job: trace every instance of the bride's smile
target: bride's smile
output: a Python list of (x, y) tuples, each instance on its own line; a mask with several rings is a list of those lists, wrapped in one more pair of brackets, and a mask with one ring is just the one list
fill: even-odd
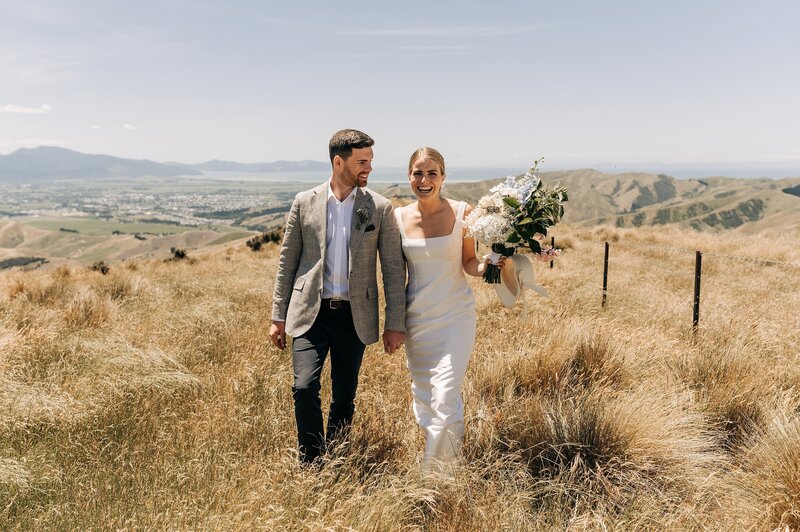
[(436, 161), (426, 158), (420, 158), (415, 161), (409, 173), (409, 179), (412, 190), (419, 199), (434, 198), (439, 196), (442, 184), (446, 177), (442, 172), (440, 166)]

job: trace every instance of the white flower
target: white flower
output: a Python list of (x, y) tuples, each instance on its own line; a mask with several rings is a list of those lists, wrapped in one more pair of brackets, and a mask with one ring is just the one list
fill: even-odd
[(540, 181), (540, 178), (534, 174), (529, 170), (529, 171), (525, 173), (524, 179), (528, 181), (532, 184), (533, 188), (535, 189), (538, 185)]
[(505, 242), (513, 231), (513, 210), (504, 202), (501, 194), (496, 192), (481, 198), (475, 208), (465, 220), (469, 235), (486, 245)]
[(496, 185), (489, 190), (490, 194), (498, 194), (503, 197), (511, 197), (518, 200), (522, 199), (521, 191), (515, 177), (511, 176), (507, 176), (505, 182)]
[[(535, 173), (540, 159), (521, 177), (507, 176), (505, 181), (496, 185), (490, 189), (489, 193), (480, 199), (470, 215), (465, 221), (468, 229), (468, 234), (485, 245), (504, 244), (513, 236), (516, 245), (532, 245), (531, 241), (540, 227), (546, 227), (558, 222), (562, 202), (566, 200), (566, 192), (561, 186), (554, 189), (541, 188), (541, 180)], [(532, 218), (538, 225), (530, 225)], [(505, 202), (514, 199), (510, 202), (514, 207)], [(524, 224), (516, 225), (523, 220)]]

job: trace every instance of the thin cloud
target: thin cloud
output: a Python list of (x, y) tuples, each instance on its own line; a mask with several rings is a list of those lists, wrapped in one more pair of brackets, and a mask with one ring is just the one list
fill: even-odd
[(38, 107), (27, 107), (16, 105), (11, 104), (0, 107), (0, 113), (27, 114), (44, 114), (48, 112), (52, 109), (50, 105), (45, 104)]
[(116, 126), (114, 126), (113, 130), (135, 131), (141, 130), (144, 128), (141, 126), (139, 126), (128, 123), (124, 123), (124, 124)]
[(355, 58), (362, 59), (366, 58), (379, 59), (386, 59), (390, 58), (394, 59), (432, 57), (451, 56), (460, 56), (474, 54), (480, 52), (482, 48), (463, 46), (399, 46), (383, 52), (379, 51), (360, 52), (345, 54), (336, 54), (335, 57), (340, 57)]
[(800, 150), (793, 150), (790, 152), (776, 152), (764, 154), (760, 156), (760, 160), (782, 162), (786, 161), (793, 162), (800, 160)]
[(449, 46), (445, 45), (441, 46), (431, 45), (413, 45), (411, 46), (400, 46), (396, 48), (400, 50), (434, 52), (468, 52), (480, 50), (479, 48), (468, 46)]
[(505, 36), (529, 32), (534, 30), (552, 26), (552, 23), (535, 23), (521, 26), (504, 25), (465, 26), (461, 27), (402, 28), (367, 30), (346, 30), (338, 32), (339, 35), (345, 35), (375, 37), (482, 37)]
[(195, 41), (181, 40), (159, 28), (144, 27), (120, 29), (116, 27), (108, 26), (103, 29), (106, 37), (112, 41), (137, 54), (149, 54), (156, 53), (160, 55), (167, 53), (179, 53), (192, 50), (197, 44)]
[(297, 19), (298, 20), (284, 18), (272, 17), (260, 17), (258, 20), (265, 23), (279, 26), (290, 27), (299, 27), (308, 28), (309, 24), (307, 20)]
[(59, 83), (73, 83), (80, 80), (79, 70), (82, 65), (81, 61), (74, 58), (79, 52), (62, 49), (43, 49), (34, 50), (7, 52), (0, 51), (0, 69), (5, 77), (25, 85), (37, 85)]

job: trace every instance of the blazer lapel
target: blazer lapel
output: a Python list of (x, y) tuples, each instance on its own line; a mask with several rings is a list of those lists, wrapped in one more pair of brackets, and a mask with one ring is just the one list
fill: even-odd
[[(349, 265), (352, 270), (352, 262), (354, 253), (358, 248), (364, 236), (365, 231), (370, 222), (374, 208), (374, 203), (369, 195), (364, 192), (361, 188), (357, 188), (352, 217), (349, 245)], [(360, 223), (359, 212), (366, 212), (366, 221)]]
[(319, 240), (319, 244), (321, 255), (324, 259), (326, 251), (327, 231), (327, 187), (330, 186), (326, 183), (315, 188), (315, 194), (313, 198), (311, 223), (314, 225)]

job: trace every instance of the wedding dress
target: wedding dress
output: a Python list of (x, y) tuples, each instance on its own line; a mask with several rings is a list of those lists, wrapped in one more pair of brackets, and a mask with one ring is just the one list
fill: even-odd
[(474, 298), (462, 268), (463, 217), (466, 203), (459, 204), (454, 226), (450, 235), (430, 238), (410, 238), (406, 236), (399, 208), (395, 210), (401, 234), (403, 251), (407, 261), (408, 271), (406, 324), (406, 351), (409, 370), (412, 378), (413, 410), (417, 421), (426, 436), (423, 470), (435, 470), (459, 457), (464, 434), (463, 406), (461, 389), (471, 352), (475, 343), (476, 319)]

